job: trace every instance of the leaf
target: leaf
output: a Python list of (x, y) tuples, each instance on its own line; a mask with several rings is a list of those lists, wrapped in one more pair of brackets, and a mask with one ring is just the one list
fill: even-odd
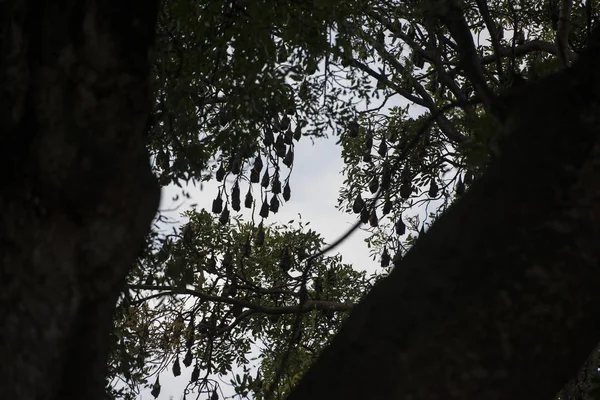
[(223, 127), (225, 127), (230, 121), (231, 120), (229, 116), (226, 111), (221, 111), (219, 115), (219, 124)]

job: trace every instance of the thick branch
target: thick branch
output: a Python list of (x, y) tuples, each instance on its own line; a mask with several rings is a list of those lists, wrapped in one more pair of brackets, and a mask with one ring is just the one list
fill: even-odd
[(495, 57), (496, 61), (496, 66), (498, 75), (501, 82), (503, 78), (503, 72), (502, 63), (499, 55), (500, 45), (500, 39), (498, 30), (496, 24), (492, 18), (488, 9), (487, 0), (477, 0), (477, 5), (479, 9), (483, 19), (489, 32), (494, 52), (497, 56)]
[[(514, 55), (518, 57), (524, 56), (532, 52), (538, 51), (556, 55), (559, 53), (557, 46), (552, 43), (536, 39), (515, 47)], [(497, 54), (503, 57), (512, 57), (513, 52), (511, 47), (501, 47)], [(491, 63), (495, 61), (497, 55), (490, 55), (482, 57), (481, 62), (482, 65)], [(576, 59), (576, 55), (572, 52), (566, 49), (566, 55), (571, 61)]]
[[(461, 143), (465, 141), (465, 136), (455, 128), (453, 124), (449, 121), (445, 115), (437, 112), (438, 108), (433, 100), (421, 83), (413, 79), (412, 84), (415, 90), (421, 97), (425, 105), (430, 111), (432, 115), (436, 115), (436, 121), (441, 130), (447, 138), (457, 143)], [(405, 67), (383, 47), (383, 45), (367, 35), (363, 35), (363, 39), (369, 42), (382, 58), (384, 60), (401, 74), (406, 75)]]
[(476, 94), (481, 99), (485, 109), (489, 111), (493, 93), (487, 84), (473, 40), (471, 32), (465, 20), (461, 10), (454, 0), (443, 0), (435, 2), (433, 9), (437, 16), (442, 20), (449, 30), (452, 36), (457, 43), (461, 67), (464, 69), (466, 75), (473, 85)]
[(132, 290), (154, 290), (161, 291), (165, 294), (179, 294), (190, 295), (206, 301), (235, 305), (239, 305), (255, 312), (272, 315), (283, 314), (292, 314), (300, 312), (309, 312), (315, 310), (320, 310), (339, 311), (344, 312), (352, 310), (355, 304), (347, 303), (340, 303), (323, 300), (308, 300), (301, 305), (300, 309), (298, 305), (269, 307), (253, 303), (246, 300), (223, 296), (214, 295), (195, 290), (184, 288), (174, 288), (169, 286), (147, 285), (129, 285), (128, 288)]
[(289, 399), (411, 399), (415, 400), (456, 399), (522, 400), (552, 398), (576, 372), (600, 337), (600, 271), (598, 267), (600, 260), (600, 180), (600, 78), (600, 34), (598, 30), (595, 45), (569, 69), (521, 88), (504, 98), (506, 135), (501, 144), (501, 155), (459, 201), (424, 234), (387, 278), (383, 279), (355, 309), (334, 340), (291, 394)]
[(564, 66), (568, 66), (568, 47), (569, 25), (569, 21), (571, 12), (572, 4), (572, 0), (561, 0), (561, 4), (558, 24), (556, 37), (556, 41), (559, 52), (560, 59)]

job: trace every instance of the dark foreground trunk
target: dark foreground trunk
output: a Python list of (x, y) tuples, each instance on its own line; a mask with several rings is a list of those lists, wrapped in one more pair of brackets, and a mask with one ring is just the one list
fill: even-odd
[(353, 312), (339, 333), (289, 397), (290, 400), (305, 399), (404, 399), (409, 400), (459, 399), (514, 400), (552, 399), (569, 379), (575, 376), (600, 337), (600, 85), (599, 32), (596, 32), (596, 45), (570, 70), (529, 85), (500, 101), (504, 106), (507, 137), (504, 141), (501, 154), (485, 176), (420, 239), (390, 276), (379, 283)]
[(152, 176), (143, 139), (151, 103), (148, 79), (156, 10), (155, 1), (122, 1), (112, 0), (80, 1), (68, 0), (50, 1), (11, 0), (0, 2), (0, 374), (0, 398), (17, 400), (66, 399), (100, 399), (103, 394), (104, 376), (113, 309), (127, 273), (142, 245), (158, 205), (159, 189)]

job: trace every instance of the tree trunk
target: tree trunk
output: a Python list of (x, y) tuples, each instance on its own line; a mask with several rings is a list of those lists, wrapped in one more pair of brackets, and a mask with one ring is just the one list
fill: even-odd
[(414, 246), (387, 278), (381, 281), (351, 314), (340, 332), (291, 394), (289, 400), (308, 399), (409, 399), (413, 400), (454, 399), (519, 400), (552, 399), (569, 379), (574, 377), (600, 337), (600, 48), (600, 31), (596, 31), (595, 42), (571, 69), (519, 88), (496, 101), (495, 107), (505, 116), (506, 137), (502, 141), (500, 155), (487, 172)]
[(152, 104), (149, 83), (150, 51), (153, 44), (157, 4), (155, 0), (133, 1), (102, 0), (90, 1), (60, 0), (52, 1), (10, 0), (0, 2), (0, 181), (0, 357), (0, 397), (4, 399), (34, 400), (49, 399), (99, 399), (103, 397), (106, 360), (114, 306), (128, 271), (140, 250), (158, 206), (159, 188), (152, 175), (144, 142), (147, 120)]

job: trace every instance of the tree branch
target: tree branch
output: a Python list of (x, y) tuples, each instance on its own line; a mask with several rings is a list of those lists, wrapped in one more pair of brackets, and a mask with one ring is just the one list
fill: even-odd
[(487, 111), (490, 111), (491, 100), (494, 96), (486, 81), (470, 30), (464, 18), (462, 11), (454, 0), (440, 0), (431, 5), (433, 12), (442, 20), (449, 30), (452, 36), (457, 43), (459, 51), (460, 64), (469, 79), (473, 85), (475, 92), (481, 100), (484, 107)]
[(600, 173), (600, 82), (597, 78), (600, 65), (600, 34), (598, 29), (594, 48), (589, 49), (571, 68), (513, 90), (503, 101), (509, 106), (505, 122), (506, 136), (501, 145), (502, 154), (469, 189), (416, 243), (389, 275), (378, 283), (355, 309), (329, 347), (325, 350), (287, 399), (412, 399), (416, 400), (449, 399), (522, 400), (552, 398), (569, 379), (573, 377), (600, 337), (600, 271), (598, 264), (600, 257), (600, 182), (597, 178)]
[(152, 290), (163, 291), (165, 295), (170, 294), (182, 294), (196, 297), (206, 301), (215, 302), (233, 305), (238, 305), (259, 313), (274, 315), (283, 314), (292, 314), (300, 312), (304, 313), (314, 310), (319, 310), (340, 311), (344, 312), (349, 311), (354, 307), (354, 304), (348, 303), (340, 303), (317, 300), (308, 300), (300, 307), (296, 305), (292, 306), (268, 307), (253, 303), (246, 300), (214, 295), (195, 290), (184, 288), (174, 288), (169, 286), (151, 285), (128, 285), (128, 289), (133, 290)]
[[(457, 143), (461, 143), (465, 141), (465, 136), (455, 128), (443, 113), (439, 112), (437, 106), (429, 94), (422, 85), (418, 81), (413, 79), (412, 84), (415, 90), (421, 97), (426, 107), (430, 110), (431, 114), (436, 116), (436, 121), (441, 130), (446, 136), (449, 139)], [(369, 42), (370, 45), (377, 51), (380, 56), (399, 72), (404, 75), (406, 74), (406, 69), (401, 63), (388, 52), (385, 49), (382, 44), (367, 35), (363, 35), (363, 39)]]
[(477, 0), (477, 5), (488, 30), (490, 34), (491, 39), (493, 48), (496, 55), (495, 57), (498, 76), (501, 82), (503, 81), (503, 76), (504, 76), (501, 59), (499, 55), (500, 45), (500, 39), (498, 30), (496, 24), (491, 17), (487, 4), (487, 0)]
[(570, 26), (569, 21), (571, 12), (572, 4), (572, 0), (561, 0), (561, 4), (558, 24), (556, 36), (556, 42), (558, 50), (560, 60), (564, 66), (568, 66), (569, 62), (568, 53), (568, 39)]

